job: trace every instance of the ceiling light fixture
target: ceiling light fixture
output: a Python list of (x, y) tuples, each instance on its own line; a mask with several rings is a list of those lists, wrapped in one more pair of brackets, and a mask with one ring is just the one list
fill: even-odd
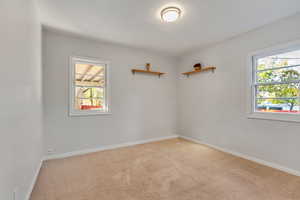
[(161, 17), (162, 21), (167, 22), (173, 22), (177, 20), (178, 20), (181, 15), (181, 10), (177, 7), (166, 7), (168, 8), (164, 8), (161, 12)]

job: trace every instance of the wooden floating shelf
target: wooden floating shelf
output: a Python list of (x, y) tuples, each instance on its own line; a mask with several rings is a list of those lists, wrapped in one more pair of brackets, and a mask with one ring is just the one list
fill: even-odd
[(167, 73), (153, 71), (147, 70), (133, 69), (132, 68), (132, 72), (133, 74), (138, 73), (145, 73), (154, 75), (158, 75), (160, 78), (160, 76), (165, 74)]
[(162, 75), (166, 73), (160, 72), (151, 71), (149, 70), (150, 71), (146, 70), (134, 69), (132, 69), (132, 73), (137, 73), (135, 72), (143, 73), (147, 73), (157, 75)]
[(188, 72), (181, 73), (184, 75), (190, 76), (191, 75), (197, 73), (208, 71), (213, 71), (213, 73), (216, 68), (217, 67), (215, 67), (206, 67), (199, 70), (196, 70)]
[(165, 74), (167, 73), (152, 71), (150, 70), (151, 66), (151, 65), (150, 63), (146, 63), (145, 67), (146, 69), (147, 70), (136, 69), (132, 69), (132, 72), (133, 74), (138, 73), (145, 73), (153, 75), (158, 75), (159, 79), (160, 77), (160, 76)]

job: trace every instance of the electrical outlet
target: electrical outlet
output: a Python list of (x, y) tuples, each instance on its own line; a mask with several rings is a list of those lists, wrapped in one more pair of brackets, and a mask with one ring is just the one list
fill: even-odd
[(55, 150), (53, 149), (48, 149), (47, 152), (47, 154), (54, 154), (55, 152)]

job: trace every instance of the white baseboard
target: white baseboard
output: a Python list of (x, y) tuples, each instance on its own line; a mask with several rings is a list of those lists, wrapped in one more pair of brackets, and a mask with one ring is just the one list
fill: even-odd
[(300, 176), (300, 172), (296, 170), (285, 167), (275, 163), (270, 162), (260, 159), (250, 156), (237, 152), (227, 149), (210, 144), (203, 142), (197, 139), (185, 136), (181, 136), (181, 134), (179, 137), (187, 140), (192, 141), (196, 143), (205, 145), (223, 152), (231, 154), (238, 157), (244, 158), (244, 159), (252, 161), (269, 167), (285, 172), (296, 176)]
[(38, 177), (40, 171), (43, 163), (43, 160), (41, 160), (38, 165), (33, 178), (31, 183), (30, 186), (29, 190), (26, 197), (26, 200), (30, 200), (31, 194), (33, 190)]
[(116, 149), (118, 148), (131, 146), (139, 144), (143, 144), (151, 142), (159, 141), (164, 140), (176, 138), (178, 138), (178, 136), (176, 135), (170, 135), (172, 136), (168, 136), (150, 139), (137, 141), (113, 145), (109, 145), (101, 147), (91, 149), (87, 149), (78, 151), (69, 152), (60, 154), (48, 155), (44, 158), (44, 160), (48, 160), (65, 158), (73, 156), (82, 155), (90, 153), (92, 153), (107, 150)]

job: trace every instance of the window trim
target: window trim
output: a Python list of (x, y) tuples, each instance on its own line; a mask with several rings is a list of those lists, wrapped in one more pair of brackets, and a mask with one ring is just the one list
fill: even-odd
[[(99, 115), (103, 115), (112, 114), (111, 111), (111, 96), (110, 77), (110, 69), (109, 62), (107, 61), (101, 61), (100, 59), (87, 57), (77, 56), (70, 56), (69, 61), (69, 107), (69, 116), (84, 116)], [(81, 62), (85, 64), (102, 65), (106, 66), (105, 67), (105, 107), (106, 109), (104, 111), (100, 110), (78, 110), (74, 109), (75, 103), (75, 87), (74, 83), (75, 79), (75, 69), (74, 64), (80, 62)]]
[(300, 122), (300, 114), (284, 113), (272, 113), (256, 111), (255, 105), (256, 99), (255, 92), (255, 88), (254, 86), (256, 82), (256, 63), (257, 59), (264, 57), (270, 56), (275, 54), (286, 53), (284, 52), (300, 49), (300, 40), (296, 40), (298, 41), (294, 41), (264, 49), (253, 52), (248, 55), (247, 60), (247, 87), (248, 85), (247, 93), (246, 98), (247, 96), (246, 106), (247, 104), (246, 112), (247, 110), (247, 118), (252, 119), (274, 120), (278, 121), (295, 122)]

